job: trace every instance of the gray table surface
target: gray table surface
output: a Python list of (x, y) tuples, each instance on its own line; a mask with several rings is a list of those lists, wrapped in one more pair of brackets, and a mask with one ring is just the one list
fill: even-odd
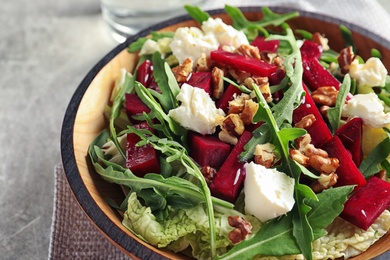
[[(101, 17), (99, 0), (59, 0), (55, 1), (43, 0), (0, 0), (0, 143), (2, 147), (0, 151), (0, 259), (47, 259), (52, 215), (54, 188), (54, 166), (60, 162), (60, 130), (65, 110), (70, 99), (76, 88), (91, 67), (117, 44), (110, 36)], [(390, 12), (390, 0), (380, 0), (381, 4)]]

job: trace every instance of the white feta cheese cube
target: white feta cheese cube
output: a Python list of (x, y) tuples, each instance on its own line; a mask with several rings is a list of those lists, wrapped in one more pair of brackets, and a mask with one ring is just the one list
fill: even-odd
[(294, 190), (295, 180), (284, 173), (280, 172), (275, 169), (268, 169), (261, 165), (251, 162), (245, 165), (246, 169), (246, 177), (244, 182), (245, 204), (245, 213), (253, 215), (261, 221), (264, 222), (282, 215), (285, 214), (291, 210), (295, 202), (294, 197)]

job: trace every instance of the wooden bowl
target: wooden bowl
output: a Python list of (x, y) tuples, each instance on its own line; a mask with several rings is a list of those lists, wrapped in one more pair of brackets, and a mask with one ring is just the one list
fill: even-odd
[[(179, 27), (199, 25), (188, 16), (181, 16), (150, 28), (129, 38), (110, 52), (91, 69), (75, 92), (69, 104), (64, 118), (61, 137), (61, 150), (63, 163), (67, 178), (73, 192), (79, 204), (98, 229), (113, 243), (124, 252), (134, 258), (151, 259), (183, 259), (183, 256), (157, 249), (147, 244), (136, 237), (121, 224), (122, 219), (106, 202), (105, 198), (123, 199), (123, 195), (117, 185), (110, 184), (100, 178), (91, 165), (87, 154), (88, 146), (93, 140), (107, 125), (103, 115), (104, 107), (107, 103), (115, 80), (119, 75), (121, 68), (125, 68), (129, 71), (133, 71), (138, 55), (128, 53), (126, 49), (129, 44), (139, 38), (147, 35), (152, 31), (172, 31)], [(339, 50), (344, 47), (339, 28), (340, 23), (346, 26), (353, 32), (354, 42), (361, 56), (365, 59), (370, 56), (371, 48), (378, 49), (383, 56), (383, 62), (390, 71), (390, 42), (356, 25), (320, 14), (286, 8), (277, 7), (271, 9), (275, 12), (283, 13), (294, 11), (300, 11), (300, 17), (288, 22), (293, 29), (302, 29), (312, 32), (320, 32), (326, 35), (332, 49)], [(390, 234), (388, 233), (367, 251), (353, 259), (357, 260), (370, 259), (390, 249)], [(242, 9), (249, 20), (257, 20), (261, 18), (260, 7), (247, 7)], [(220, 17), (227, 23), (231, 23), (229, 17), (221, 10), (212, 10), (210, 14)]]

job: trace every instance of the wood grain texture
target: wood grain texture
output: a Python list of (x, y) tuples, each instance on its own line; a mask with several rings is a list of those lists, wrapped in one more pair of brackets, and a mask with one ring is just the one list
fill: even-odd
[[(105, 199), (109, 197), (120, 200), (123, 196), (117, 185), (110, 184), (102, 180), (93, 170), (88, 160), (87, 155), (88, 146), (99, 133), (107, 126), (107, 122), (104, 117), (103, 113), (104, 107), (109, 101), (109, 97), (115, 80), (119, 75), (122, 68), (132, 71), (137, 59), (137, 55), (129, 54), (125, 48), (103, 67), (95, 76), (85, 93), (80, 103), (75, 119), (73, 137), (74, 154), (80, 178), (93, 200), (98, 206), (91, 211), (87, 212), (89, 216), (100, 230), (106, 223), (100, 223), (101, 220), (94, 218), (93, 211), (101, 211), (119, 230), (118, 237), (114, 237), (103, 232), (108, 238), (125, 252), (135, 258), (134, 252), (140, 246), (156, 252), (164, 257), (172, 259), (183, 259), (183, 255), (176, 255), (172, 253), (155, 249), (137, 238), (129, 231), (122, 226), (121, 221), (121, 216), (111, 209)], [(313, 32), (319, 31), (326, 36), (329, 40), (331, 48), (339, 51), (344, 46), (339, 32), (338, 23), (331, 23), (323, 20), (318, 20), (312, 17), (302, 16), (289, 22), (293, 29), (299, 28)], [(376, 48), (382, 53), (384, 62), (387, 68), (390, 68), (390, 53), (389, 48), (374, 40), (366, 37), (364, 33), (354, 31), (353, 35), (355, 44), (363, 58), (370, 57), (370, 48)], [(368, 251), (361, 255), (352, 259), (356, 260), (370, 259), (390, 249), (390, 234), (388, 234), (372, 246)], [(193, 21), (185, 21), (160, 29), (163, 31), (172, 31), (181, 26), (195, 26), (198, 24)], [(257, 20), (261, 18), (260, 12), (246, 12), (247, 17), (252, 20)], [(225, 15), (217, 15), (228, 23), (232, 21)], [(131, 237), (134, 241), (129, 244), (126, 240), (126, 236)], [(319, 14), (317, 18), (323, 18)], [(79, 202), (83, 198), (78, 198)]]

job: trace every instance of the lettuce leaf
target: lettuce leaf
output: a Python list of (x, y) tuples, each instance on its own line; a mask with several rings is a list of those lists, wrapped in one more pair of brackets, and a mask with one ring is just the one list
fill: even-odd
[[(199, 205), (186, 210), (169, 207), (169, 217), (159, 222), (151, 211), (150, 207), (143, 206), (137, 198), (137, 194), (134, 192), (130, 194), (128, 201), (128, 208), (125, 212), (122, 224), (141, 239), (150, 244), (159, 248), (165, 247), (175, 252), (179, 252), (189, 247), (192, 249), (192, 255), (198, 259), (211, 259), (210, 231), (210, 227), (206, 211), (202, 205)], [(233, 245), (228, 238), (228, 234), (234, 229), (228, 223), (228, 216), (233, 215), (239, 215), (244, 217), (248, 221), (252, 223), (254, 234), (259, 229), (260, 223), (257, 219), (250, 216), (244, 216), (240, 213), (234, 210), (220, 212), (215, 212), (216, 234), (215, 246), (217, 254), (225, 254)]]

